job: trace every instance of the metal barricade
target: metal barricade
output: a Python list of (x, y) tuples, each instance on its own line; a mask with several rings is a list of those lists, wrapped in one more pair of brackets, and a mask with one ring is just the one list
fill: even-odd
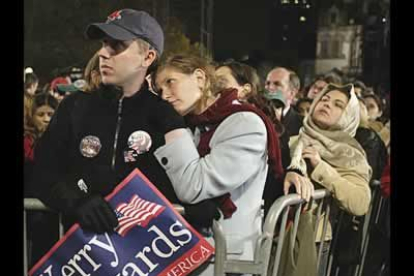
[[(23, 264), (24, 274), (22, 275), (27, 275), (28, 269), (28, 253), (27, 226), (27, 211), (40, 211), (47, 212), (56, 213), (56, 212), (45, 206), (39, 199), (33, 198), (25, 198), (24, 200), (23, 227), (24, 225), (23, 234), (24, 257)], [(62, 222), (62, 218), (61, 214), (57, 214), (59, 215), (59, 238), (60, 238), (64, 235), (64, 230)]]
[[(367, 213), (363, 216), (364, 220), (361, 227), (362, 235), (361, 241), (360, 254), (359, 258), (357, 262), (352, 269), (352, 275), (357, 276), (362, 276), (362, 274), (365, 262), (368, 247), (370, 240), (370, 231), (373, 224), (378, 222), (378, 218), (381, 208), (381, 204), (383, 199), (381, 195), (380, 186), (380, 182), (377, 180), (372, 180), (370, 184), (372, 193), (370, 205)], [(334, 268), (335, 258), (334, 253), (339, 239), (344, 238), (339, 234), (339, 230), (343, 225), (343, 218), (345, 215), (345, 211), (342, 210), (339, 215), (338, 220), (335, 227), (335, 233), (333, 236), (333, 241), (330, 252), (329, 256), (327, 273), (325, 274), (328, 276), (330, 275), (335, 276), (339, 275), (340, 271), (340, 266), (335, 266)]]
[[(225, 276), (226, 273), (236, 273), (260, 275), (264, 276), (269, 275), (276, 276), (278, 272), (288, 214), (290, 207), (296, 206), (295, 217), (293, 225), (294, 236), (296, 236), (297, 229), (300, 216), (300, 212), (305, 201), (296, 194), (291, 194), (279, 198), (273, 203), (265, 219), (263, 227), (263, 232), (257, 240), (254, 255), (254, 260), (250, 261), (246, 260), (233, 260), (227, 258), (226, 239), (219, 223), (215, 221), (213, 224), (213, 228), (215, 243), (215, 276)], [(331, 198), (329, 193), (326, 189), (316, 190), (313, 200), (320, 200), (317, 212), (317, 220), (316, 227), (318, 227), (318, 222), (322, 214), (322, 209), (325, 208), (325, 212), (323, 227), (322, 241), (318, 256), (318, 263), (319, 263), (323, 245), (324, 236), (326, 232), (327, 224), (327, 220), (329, 216), (330, 202), (324, 203), (325, 198)], [(276, 244), (276, 254), (272, 268), (269, 267), (271, 256), (272, 248), (275, 244), (275, 233), (276, 225), (282, 219), (279, 229), (278, 241)]]
[(378, 224), (380, 216), (382, 210), (382, 206), (384, 199), (382, 196), (380, 186), (380, 181), (376, 180), (371, 182), (372, 195), (372, 199), (371, 204), (369, 211), (366, 216), (366, 223), (364, 223), (363, 234), (362, 246), (361, 250), (362, 256), (360, 264), (358, 266), (354, 275), (357, 276), (362, 276), (366, 259), (368, 247), (370, 243), (370, 231), (374, 224)]
[[(271, 207), (265, 220), (263, 226), (263, 232), (257, 240), (254, 255), (254, 260), (250, 261), (246, 260), (236, 260), (228, 259), (226, 238), (219, 222), (213, 221), (213, 231), (215, 243), (215, 276), (225, 276), (226, 273), (236, 273), (260, 275), (264, 276), (269, 275), (276, 276), (278, 271), (287, 220), (287, 216), (290, 208), (295, 207), (295, 217), (293, 225), (294, 237), (296, 234), (302, 206), (305, 202), (296, 194), (291, 194), (282, 197), (276, 200)], [(24, 273), (25, 276), (28, 270), (27, 255), (27, 230), (26, 222), (27, 210), (38, 211), (53, 211), (45, 206), (40, 200), (31, 198), (24, 200)], [(327, 226), (327, 219), (329, 216), (330, 202), (324, 202), (325, 197), (330, 199), (328, 190), (316, 190), (313, 200), (320, 200), (317, 212), (317, 226), (320, 217), (324, 212), (323, 236), (325, 235)], [(276, 255), (273, 264), (273, 269), (269, 270), (272, 248), (276, 244)], [(185, 213), (183, 206), (173, 204), (174, 208), (181, 214)], [(63, 228), (61, 220), (61, 216), (59, 213), (59, 223), (60, 237), (63, 237)], [(277, 223), (281, 221), (278, 233), (277, 244), (275, 241), (275, 232)], [(320, 260), (320, 255), (323, 249), (321, 245), (318, 256), (318, 265)], [(322, 244), (324, 239), (322, 237)]]

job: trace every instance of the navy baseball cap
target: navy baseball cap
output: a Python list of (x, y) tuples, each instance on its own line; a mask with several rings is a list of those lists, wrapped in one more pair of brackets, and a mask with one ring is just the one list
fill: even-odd
[(158, 51), (161, 56), (164, 48), (164, 34), (162, 29), (158, 22), (145, 11), (139, 11), (131, 9), (123, 9), (114, 12), (109, 15), (105, 23), (95, 23), (88, 25), (88, 26), (85, 32), (86, 37), (90, 39), (101, 39), (107, 36), (113, 39), (123, 41), (139, 38), (147, 42)]

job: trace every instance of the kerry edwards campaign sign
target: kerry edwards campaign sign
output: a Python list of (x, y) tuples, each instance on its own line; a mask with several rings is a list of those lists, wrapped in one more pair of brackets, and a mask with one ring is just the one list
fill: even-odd
[(113, 233), (96, 234), (82, 230), (78, 224), (73, 225), (63, 238), (59, 240), (49, 252), (29, 271), (29, 276), (98, 276), (126, 276), (130, 275), (143, 276), (163, 275), (170, 276), (187, 275), (211, 257), (214, 251), (213, 247), (178, 214), (167, 200), (149, 181), (137, 168), (106, 198), (114, 209), (119, 221), (119, 225)]

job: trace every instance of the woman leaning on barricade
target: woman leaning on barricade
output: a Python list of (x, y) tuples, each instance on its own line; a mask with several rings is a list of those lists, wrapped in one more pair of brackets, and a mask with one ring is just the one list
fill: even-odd
[[(253, 260), (254, 250), (257, 239), (261, 233), (261, 206), (262, 196), (268, 169), (280, 176), (283, 174), (277, 135), (271, 121), (258, 109), (251, 104), (239, 101), (237, 90), (232, 88), (221, 90), (216, 88), (214, 67), (203, 58), (177, 55), (169, 58), (161, 63), (152, 79), (156, 82), (155, 86), (163, 99), (171, 103), (176, 111), (185, 118), (189, 127), (188, 131), (183, 129), (173, 137), (166, 137), (166, 144), (155, 151), (155, 155), (169, 176), (179, 199), (187, 203), (197, 203), (211, 200), (216, 205), (221, 214), (219, 220), (227, 240), (227, 255), (231, 259)], [(201, 275), (213, 275), (213, 266), (209, 266)], [(205, 212), (199, 214), (200, 217), (207, 216)]]
[[(368, 211), (371, 195), (369, 184), (371, 177), (371, 168), (367, 161), (366, 155), (363, 149), (354, 137), (359, 124), (360, 118), (359, 104), (352, 85), (338, 86), (329, 83), (317, 96), (311, 106), (309, 115), (304, 120), (304, 124), (300, 131), (298, 136), (292, 138), (290, 143), (292, 160), (287, 170), (284, 183), (284, 193), (288, 194), (289, 188), (293, 185), (300, 196), (308, 201), (313, 194), (315, 188), (325, 188), (330, 192), (335, 202), (340, 208), (353, 215), (362, 216)], [(324, 275), (327, 258), (327, 248), (324, 249), (319, 268), (320, 275)], [(317, 229), (316, 243), (321, 242), (322, 219)], [(330, 240), (332, 235), (329, 223), (325, 241)]]

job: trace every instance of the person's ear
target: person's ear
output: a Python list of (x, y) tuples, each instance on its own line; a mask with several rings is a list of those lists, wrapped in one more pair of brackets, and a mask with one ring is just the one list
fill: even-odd
[(194, 76), (200, 89), (203, 90), (206, 84), (206, 73), (202, 69), (198, 68), (196, 69), (195, 69), (193, 73), (193, 78)]
[(157, 54), (155, 50), (153, 49), (149, 49), (146, 54), (143, 61), (143, 66), (145, 67), (149, 67), (155, 60), (157, 56)]

